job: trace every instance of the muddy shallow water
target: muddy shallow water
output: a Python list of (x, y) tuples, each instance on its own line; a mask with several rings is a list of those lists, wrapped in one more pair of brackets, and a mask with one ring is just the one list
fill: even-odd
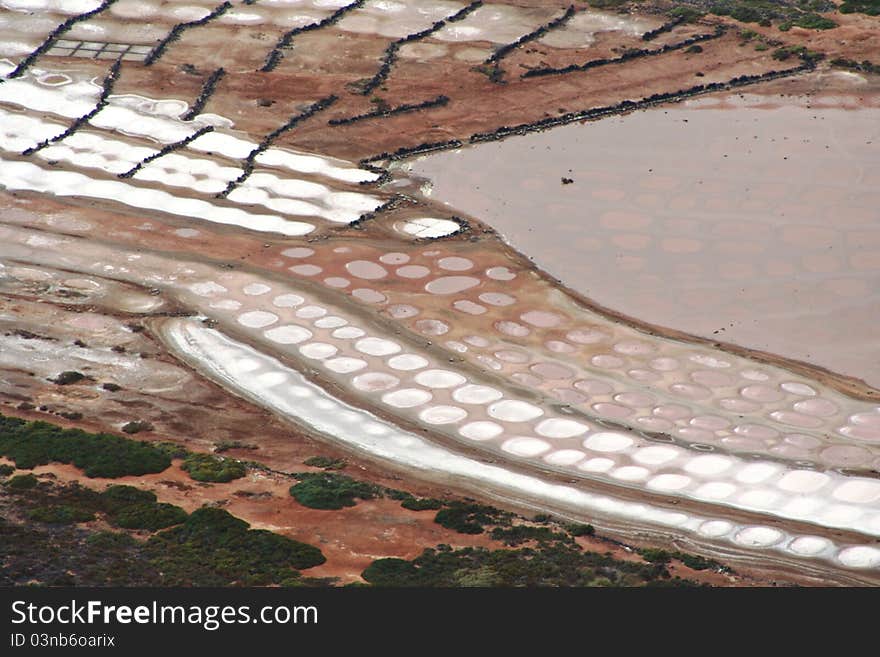
[(486, 220), (539, 266), (599, 304), (650, 323), (807, 362), (880, 386), (880, 336), (875, 329), (880, 313), (880, 235), (878, 148), (880, 144), (880, 108), (847, 110), (798, 104), (771, 108), (741, 100), (735, 108), (712, 99), (580, 125), (426, 157), (412, 163), (412, 173), (432, 180), (432, 197)]

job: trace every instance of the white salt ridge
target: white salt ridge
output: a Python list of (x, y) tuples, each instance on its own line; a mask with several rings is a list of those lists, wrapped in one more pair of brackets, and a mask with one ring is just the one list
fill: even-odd
[(143, 209), (152, 210), (159, 208), (164, 212), (221, 224), (234, 225), (261, 232), (273, 232), (291, 236), (300, 236), (313, 232), (314, 226), (304, 222), (286, 220), (280, 216), (252, 214), (238, 208), (216, 205), (204, 200), (178, 197), (163, 190), (141, 188), (120, 180), (96, 180), (77, 172), (44, 169), (30, 162), (4, 160), (0, 157), (0, 184), (11, 190), (27, 190), (63, 196), (72, 196), (108, 200)]
[[(292, 418), (336, 440), (378, 457), (409, 466), (420, 473), (458, 477), (481, 490), (488, 486), (520, 498), (539, 499), (551, 506), (575, 511), (582, 517), (597, 513), (625, 519), (629, 521), (671, 528), (686, 534), (693, 533), (730, 543), (723, 537), (736, 536), (738, 541), (770, 548), (788, 555), (799, 556), (795, 550), (786, 550), (786, 545), (795, 543), (802, 536), (794, 534), (789, 542), (782, 531), (763, 527), (738, 527), (728, 521), (669, 511), (644, 503), (625, 502), (606, 495), (596, 495), (568, 486), (546, 482), (534, 476), (517, 473), (456, 454), (387, 423), (363, 410), (346, 405), (307, 381), (298, 373), (273, 359), (189, 320), (173, 320), (163, 326), (163, 332), (171, 347), (185, 358), (197, 364), (213, 378), (242, 392), (261, 405)], [(880, 550), (866, 546), (847, 546), (843, 549), (829, 541), (830, 547), (821, 557), (851, 568), (873, 568), (880, 564)], [(280, 372), (284, 374), (283, 384), (267, 385), (260, 375), (267, 372)], [(363, 431), (351, 431), (352, 425), (362, 427)]]
[(408, 235), (420, 238), (438, 238), (451, 235), (459, 231), (461, 227), (457, 222), (445, 219), (431, 218), (420, 218), (409, 220), (395, 224), (395, 229)]

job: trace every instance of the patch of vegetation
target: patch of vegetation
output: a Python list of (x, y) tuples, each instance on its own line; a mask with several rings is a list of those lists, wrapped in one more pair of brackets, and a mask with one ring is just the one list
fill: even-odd
[(780, 31), (788, 31), (794, 26), (807, 29), (824, 30), (836, 28), (838, 24), (833, 21), (818, 14), (810, 13), (806, 13), (794, 19), (784, 22), (779, 25)]
[(378, 486), (368, 483), (355, 480), (347, 476), (330, 472), (312, 473), (294, 473), (299, 482), (290, 488), (290, 494), (301, 504), (310, 508), (326, 510), (337, 510), (347, 507), (355, 506), (357, 499), (367, 500), (382, 496), (383, 490)]
[(588, 0), (588, 4), (592, 7), (601, 9), (616, 8), (626, 4), (631, 0)]
[(143, 431), (152, 431), (153, 427), (151, 423), (139, 420), (137, 421), (130, 421), (120, 428), (122, 431), (128, 434), (134, 434)]
[(94, 513), (88, 510), (69, 505), (57, 505), (55, 506), (47, 506), (37, 507), (29, 511), (27, 515), (32, 520), (52, 524), (71, 524), (90, 521), (95, 519)]
[(10, 475), (16, 470), (13, 466), (6, 464), (0, 464), (0, 477), (5, 477)]
[(87, 378), (85, 375), (77, 371), (63, 371), (53, 379), (49, 379), (57, 385), (69, 385), (77, 383)]
[(341, 458), (334, 458), (323, 456), (316, 456), (308, 458), (304, 461), (304, 465), (320, 468), (327, 470), (340, 470), (345, 468), (348, 464), (346, 460)]
[(256, 445), (237, 441), (223, 440), (216, 443), (214, 449), (215, 453), (222, 453), (234, 449), (239, 449), (254, 450), (258, 448)]
[[(0, 498), (0, 554), (4, 566), (0, 571), (0, 585), (22, 585), (34, 582), (51, 585), (115, 586), (236, 585), (278, 585), (307, 586), (328, 585), (331, 581), (302, 577), (296, 568), (307, 568), (325, 562), (318, 548), (268, 532), (251, 530), (247, 523), (221, 510), (209, 508), (201, 509), (188, 517), (181, 509), (157, 503), (153, 493), (128, 486), (111, 486), (102, 493), (74, 484), (61, 485), (48, 481), (36, 487)], [(90, 526), (74, 524), (103, 513), (110, 523), (133, 524), (154, 533), (145, 542), (123, 531), (94, 531)], [(178, 525), (155, 534), (158, 519), (171, 511)]]
[(581, 550), (578, 546), (557, 541), (543, 544), (536, 548), (505, 549), (467, 548), (456, 550), (444, 545), (425, 550), (420, 556), (410, 561), (399, 559), (378, 559), (362, 572), (363, 578), (374, 586), (395, 587), (426, 586), (431, 587), (493, 586), (499, 587), (530, 586), (641, 586), (662, 584), (680, 586), (694, 586), (694, 582), (671, 577), (663, 564), (639, 563), (617, 560), (610, 556)]
[(565, 526), (566, 531), (573, 537), (590, 536), (595, 536), (595, 528), (590, 524), (573, 523)]
[(84, 471), (86, 476), (112, 478), (161, 472), (170, 466), (170, 458), (159, 449), (147, 443), (104, 433), (90, 433), (77, 429), (64, 429), (41, 421), (31, 422), (0, 416), (0, 454), (13, 460), (18, 468), (28, 469), (54, 462), (73, 464)]
[[(788, 26), (795, 25), (812, 29), (829, 29), (837, 26), (834, 22), (819, 16), (818, 12), (829, 12), (835, 10), (836, 6), (827, 0), (714, 0), (709, 6), (710, 13), (720, 16), (728, 16), (743, 23), (756, 23), (763, 26), (770, 26), (774, 20)], [(686, 3), (699, 6), (704, 3), (693, 0)]]
[(7, 488), (14, 490), (25, 490), (33, 488), (38, 485), (39, 481), (35, 475), (29, 473), (27, 474), (21, 474), (11, 478), (5, 484)]
[(696, 8), (687, 6), (676, 6), (666, 13), (672, 19), (681, 18), (686, 23), (695, 22), (703, 17), (706, 13)]
[(483, 534), (485, 525), (509, 525), (513, 514), (499, 510), (489, 506), (466, 502), (455, 501), (448, 504), (447, 508), (438, 511), (435, 517), (435, 522), (446, 528), (465, 534)]
[(862, 13), (872, 16), (876, 16), (880, 15), (880, 0), (845, 0), (839, 8), (840, 12), (845, 14), (856, 13)]
[(566, 543), (573, 543), (573, 539), (570, 535), (554, 531), (548, 527), (538, 527), (526, 525), (515, 525), (510, 527), (494, 527), (490, 533), (492, 539), (500, 541), (505, 545), (515, 547), (522, 545), (524, 543), (533, 541), (539, 544), (544, 544), (557, 542)]
[(812, 51), (803, 46), (783, 46), (775, 50), (772, 54), (773, 59), (780, 61), (786, 61), (793, 57), (797, 57), (806, 62), (810, 61), (815, 62), (821, 60), (824, 56), (824, 54)]
[(658, 564), (669, 564), (673, 559), (679, 561), (689, 568), (699, 571), (712, 569), (722, 572), (733, 572), (727, 567), (715, 560), (678, 551), (668, 551), (663, 549), (653, 548), (643, 548), (637, 550), (638, 554), (644, 558), (647, 562)]
[(860, 63), (854, 60), (843, 58), (835, 58), (829, 63), (833, 66), (850, 70), (875, 74), (880, 75), (880, 65), (875, 64), (868, 60), (864, 60)]
[(411, 496), (402, 501), (401, 506), (406, 509), (414, 511), (437, 510), (441, 509), (443, 506), (443, 502), (433, 498), (418, 498)]
[(113, 517), (113, 524), (118, 527), (128, 529), (138, 529), (155, 531), (176, 525), (186, 521), (187, 513), (179, 507), (170, 504), (153, 502), (142, 504), (132, 504), (117, 511)]
[(186, 457), (181, 467), (193, 480), (205, 482), (225, 483), (243, 477), (246, 473), (246, 466), (237, 460), (225, 459), (211, 454), (193, 453)]
[(167, 585), (176, 586), (219, 586), (231, 583), (244, 586), (259, 586), (283, 581), (295, 576), (295, 570), (313, 567), (324, 563), (326, 559), (318, 548), (263, 530), (249, 529), (249, 524), (221, 509), (204, 507), (192, 513), (182, 525), (163, 531), (149, 539), (145, 547), (145, 552), (160, 570)]

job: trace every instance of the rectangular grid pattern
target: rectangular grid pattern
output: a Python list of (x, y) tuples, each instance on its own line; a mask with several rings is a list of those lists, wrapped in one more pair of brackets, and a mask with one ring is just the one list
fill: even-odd
[(46, 55), (64, 57), (68, 56), (75, 57), (82, 57), (96, 59), (121, 59), (127, 61), (143, 61), (152, 49), (152, 46), (117, 43), (109, 43), (60, 39), (47, 51)]

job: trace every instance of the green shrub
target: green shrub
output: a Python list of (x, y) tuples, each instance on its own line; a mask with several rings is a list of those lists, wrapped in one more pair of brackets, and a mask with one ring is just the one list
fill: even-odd
[(310, 508), (326, 510), (336, 510), (356, 505), (355, 499), (369, 500), (380, 496), (382, 491), (380, 487), (364, 482), (357, 481), (345, 475), (326, 472), (320, 473), (298, 473), (293, 475), (301, 482), (290, 487), (290, 494), (301, 504)]
[(399, 558), (384, 558), (373, 561), (362, 573), (364, 579), (375, 586), (392, 586), (396, 587), (407, 586), (418, 586), (422, 584), (419, 571), (413, 563)]
[(5, 484), (8, 488), (15, 490), (22, 490), (34, 488), (38, 485), (39, 481), (35, 475), (30, 473), (24, 474), (17, 475), (8, 480)]
[(142, 529), (155, 531), (179, 524), (187, 519), (187, 513), (179, 507), (165, 503), (145, 503), (129, 505), (121, 509), (113, 515), (112, 520), (113, 524), (119, 527), (129, 529)]
[(845, 0), (839, 9), (841, 13), (849, 14), (850, 13), (863, 13), (872, 16), (876, 16), (880, 15), (880, 0)]
[(219, 457), (210, 454), (192, 453), (186, 457), (181, 467), (184, 471), (188, 472), (189, 476), (196, 481), (207, 482), (225, 483), (243, 477), (246, 473), (246, 467), (239, 461)]
[(156, 502), (157, 498), (155, 494), (149, 491), (142, 490), (132, 486), (126, 485), (110, 485), (100, 494), (108, 511), (114, 511), (135, 504), (147, 504)]
[(440, 500), (429, 498), (416, 498), (411, 496), (408, 498), (403, 500), (401, 506), (406, 509), (415, 511), (434, 510), (442, 509), (443, 504)]
[(149, 422), (143, 421), (131, 421), (122, 426), (121, 430), (128, 434), (134, 434), (143, 431), (153, 431), (153, 426)]
[(30, 519), (41, 522), (52, 524), (70, 524), (95, 520), (94, 512), (68, 505), (58, 505), (56, 506), (38, 507), (30, 510), (27, 514)]
[(285, 581), (295, 575), (294, 569), (310, 568), (324, 563), (326, 559), (318, 548), (263, 530), (251, 530), (246, 522), (221, 509), (204, 507), (192, 513), (182, 524), (160, 532), (148, 540), (145, 550), (151, 560), (162, 572), (168, 585), (187, 585), (208, 586), (235, 583), (242, 585), (264, 585)]
[(595, 528), (589, 524), (574, 523), (572, 524), (568, 524), (565, 528), (571, 536), (576, 537), (587, 536), (591, 536), (595, 535)]
[(643, 548), (636, 551), (648, 562), (653, 563), (668, 564), (672, 559), (673, 555), (668, 551), (662, 549), (652, 548)]
[(75, 371), (63, 371), (53, 379), (49, 379), (58, 385), (69, 385), (77, 383), (86, 378), (85, 374)]
[(506, 549), (466, 548), (455, 550), (445, 546), (425, 550), (416, 558), (410, 561), (392, 558), (377, 559), (361, 574), (365, 580), (375, 586), (397, 587), (420, 586), (450, 587), (473, 586), (587, 586), (596, 585), (619, 586), (643, 586), (669, 580), (679, 585), (685, 584), (670, 579), (670, 575), (664, 564), (649, 564), (614, 559), (611, 555), (584, 551), (576, 543), (544, 542), (533, 548)]
[(535, 541), (539, 543), (548, 543), (557, 541), (570, 543), (574, 541), (569, 535), (556, 532), (548, 527), (537, 527), (525, 525), (517, 525), (510, 527), (494, 527), (490, 533), (491, 539), (500, 541), (509, 546), (517, 546), (529, 541)]
[(0, 464), (0, 476), (5, 477), (11, 475), (15, 471), (15, 467), (7, 464)]
[(435, 522), (446, 528), (465, 534), (479, 534), (484, 532), (484, 525), (491, 524), (509, 524), (512, 515), (489, 506), (481, 505), (474, 503), (460, 502), (456, 501), (449, 504), (447, 508), (438, 511), (435, 517)]
[(29, 469), (52, 462), (70, 463), (83, 470), (86, 476), (113, 478), (129, 475), (139, 475), (161, 472), (170, 466), (170, 459), (158, 449), (146, 443), (105, 433), (90, 433), (77, 429), (64, 429), (41, 421), (29, 422), (0, 416), (0, 453), (14, 461), (18, 468)]
[(683, 18), (685, 22), (689, 23), (697, 21), (705, 15), (704, 12), (692, 7), (684, 6), (676, 6), (666, 13), (671, 18)]
[(91, 547), (102, 550), (112, 550), (117, 551), (132, 547), (138, 544), (135, 538), (124, 532), (101, 531), (89, 536), (86, 540), (87, 544)]
[(305, 460), (304, 465), (330, 470), (338, 470), (343, 469), (347, 466), (347, 462), (345, 459), (320, 456), (315, 456)]

